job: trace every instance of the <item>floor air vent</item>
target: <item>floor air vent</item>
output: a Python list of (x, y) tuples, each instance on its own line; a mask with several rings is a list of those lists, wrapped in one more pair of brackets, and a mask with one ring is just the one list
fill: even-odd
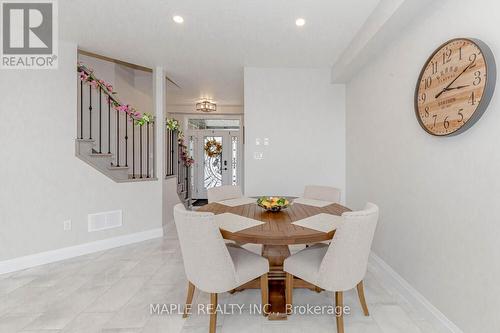
[(91, 232), (105, 230), (122, 226), (122, 210), (117, 210), (115, 211), (105, 212), (93, 214), (88, 214), (88, 232)]

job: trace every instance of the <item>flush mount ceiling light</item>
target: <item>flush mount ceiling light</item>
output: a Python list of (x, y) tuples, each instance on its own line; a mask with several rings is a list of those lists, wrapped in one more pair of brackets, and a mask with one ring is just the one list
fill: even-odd
[(181, 16), (175, 15), (177, 16), (173, 16), (173, 21), (179, 24), (183, 23), (184, 21), (183, 17)]
[(207, 100), (205, 100), (201, 102), (196, 104), (196, 109), (197, 111), (206, 112), (212, 112), (216, 111), (216, 104)]
[(301, 18), (297, 18), (295, 22), (296, 25), (300, 27), (305, 25), (306, 22), (305, 19)]

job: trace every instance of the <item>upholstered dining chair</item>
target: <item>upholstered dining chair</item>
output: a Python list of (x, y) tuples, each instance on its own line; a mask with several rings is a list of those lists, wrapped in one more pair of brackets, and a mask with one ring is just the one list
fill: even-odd
[(221, 201), (240, 198), (244, 196), (243, 195), (240, 187), (235, 185), (224, 185), (222, 186), (214, 187), (207, 189), (207, 195), (208, 203)]
[(307, 185), (305, 188), (303, 197), (305, 198), (317, 200), (327, 201), (336, 203), (340, 203), (341, 192), (339, 189), (332, 187), (327, 186)]
[[(322, 289), (335, 292), (336, 310), (343, 308), (343, 292), (357, 287), (359, 299), (364, 313), (367, 317), (369, 313), (364, 294), (363, 280), (366, 273), (369, 254), (378, 219), (379, 209), (375, 204), (368, 203), (363, 211), (348, 212), (342, 213), (343, 221), (337, 229), (330, 245), (318, 244), (307, 248), (291, 256), (284, 261), (284, 270), (286, 274), (286, 304), (292, 304), (293, 288), (294, 277), (304, 280)], [(344, 333), (343, 311), (336, 317), (338, 333)]]
[[(219, 229), (214, 223), (214, 213), (206, 213), (189, 211), (181, 204), (177, 204), (174, 208), (174, 219), (177, 230), (186, 274), (188, 281), (188, 288), (185, 313), (183, 317), (186, 318), (188, 314), (187, 308), (191, 306), (195, 288), (210, 294), (210, 303), (213, 310), (217, 305), (217, 294), (230, 291), (259, 277), (262, 297), (262, 305), (268, 304), (268, 279), (269, 265), (268, 260), (233, 244), (225, 244)], [(214, 333), (216, 329), (217, 313), (211, 310), (209, 332)]]
[[(305, 187), (303, 197), (307, 199), (311, 199), (315, 200), (326, 201), (336, 203), (340, 203), (341, 193), (340, 189), (328, 186), (308, 185)], [(295, 246), (294, 248), (290, 247), (292, 251), (297, 251), (296, 249), (300, 248), (300, 246)], [(325, 244), (329, 244), (329, 241), (319, 242)]]

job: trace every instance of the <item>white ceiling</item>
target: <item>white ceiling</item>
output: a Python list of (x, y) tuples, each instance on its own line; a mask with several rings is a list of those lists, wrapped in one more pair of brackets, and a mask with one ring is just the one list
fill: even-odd
[[(141, 65), (152, 67), (160, 65), (166, 67), (168, 76), (180, 85), (181, 89), (172, 86), (167, 95), (169, 104), (191, 104), (203, 97), (211, 98), (220, 104), (243, 105), (243, 66), (268, 67), (331, 67), (377, 5), (380, 0), (168, 0), (65, 0), (59, 2), (59, 29), (61, 39), (75, 41), (83, 49)], [(294, 20), (300, 16), (306, 19), (305, 27), (297, 27)], [(172, 15), (181, 15), (185, 22), (179, 25), (173, 22)]]

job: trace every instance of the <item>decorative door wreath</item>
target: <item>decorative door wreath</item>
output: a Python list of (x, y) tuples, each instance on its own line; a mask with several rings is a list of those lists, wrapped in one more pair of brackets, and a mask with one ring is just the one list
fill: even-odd
[(214, 139), (213, 139), (206, 141), (204, 149), (207, 155), (212, 158), (215, 157), (216, 157), (222, 153), (222, 144)]

